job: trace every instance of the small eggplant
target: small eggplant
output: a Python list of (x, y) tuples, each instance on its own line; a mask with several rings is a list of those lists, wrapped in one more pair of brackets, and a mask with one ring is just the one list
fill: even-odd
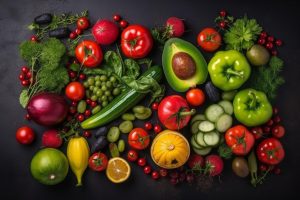
[(101, 136), (106, 136), (108, 132), (108, 131), (107, 127), (103, 127), (99, 128), (95, 133), (94, 136), (97, 138)]
[(69, 36), (70, 31), (67, 27), (63, 27), (61, 28), (57, 28), (53, 30), (49, 31), (49, 37), (54, 37), (59, 39), (66, 38)]
[(37, 15), (34, 19), (34, 23), (39, 25), (48, 24), (52, 21), (52, 14), (48, 13), (43, 13), (45, 14), (42, 14), (38, 16)]
[(93, 144), (91, 148), (91, 153), (97, 152), (98, 151), (106, 147), (108, 143), (108, 142), (105, 136), (100, 136)]
[(217, 88), (213, 85), (211, 81), (210, 81), (206, 83), (205, 86), (205, 90), (207, 95), (212, 102), (218, 102), (220, 99), (220, 94)]

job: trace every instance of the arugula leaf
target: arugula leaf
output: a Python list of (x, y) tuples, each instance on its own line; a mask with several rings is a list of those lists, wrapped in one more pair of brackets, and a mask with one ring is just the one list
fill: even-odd
[(139, 65), (135, 60), (131, 59), (126, 59), (124, 60), (125, 72), (126, 76), (129, 76), (134, 78), (135, 80), (140, 74), (140, 67)]
[(104, 56), (105, 64), (111, 67), (112, 67), (114, 72), (117, 76), (122, 77), (123, 73), (122, 59), (116, 52), (112, 51), (107, 51)]
[(29, 101), (29, 91), (27, 89), (23, 89), (21, 93), (20, 92), (19, 101), (20, 103), (23, 108), (27, 108), (26, 107)]

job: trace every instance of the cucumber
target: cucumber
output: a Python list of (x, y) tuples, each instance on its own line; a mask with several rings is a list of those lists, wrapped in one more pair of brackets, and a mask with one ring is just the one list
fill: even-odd
[(205, 115), (208, 120), (212, 122), (216, 122), (220, 116), (224, 113), (224, 109), (219, 105), (217, 104), (213, 104), (209, 106), (205, 111)]
[(206, 120), (205, 115), (201, 114), (196, 114), (191, 120), (190, 124), (192, 124), (197, 121), (202, 121)]
[(207, 145), (204, 141), (204, 133), (202, 132), (198, 132), (196, 136), (195, 135), (196, 139), (195, 137), (196, 142), (199, 146), (206, 147), (207, 147)]
[[(81, 127), (84, 129), (90, 129), (105, 125), (118, 118), (119, 117), (134, 106), (140, 101), (148, 94), (146, 93), (141, 93), (131, 88), (127, 87), (121, 94), (116, 97), (105, 107), (100, 111), (94, 115), (87, 119), (81, 123)], [(157, 81), (160, 81), (162, 77), (162, 68), (159, 66), (153, 66), (148, 69), (140, 78), (145, 77), (151, 77)]]
[(199, 145), (196, 141), (196, 136), (194, 135), (192, 136), (190, 142), (191, 140), (191, 146), (197, 149), (203, 149), (203, 147)]
[(199, 128), (198, 128), (200, 123), (202, 122), (200, 121), (195, 121), (191, 126), (191, 132), (192, 134), (196, 134), (199, 130)]
[(233, 113), (233, 106), (231, 102), (226, 100), (223, 100), (218, 103), (224, 110), (226, 114), (227, 112), (227, 114), (232, 115)]
[(207, 121), (201, 121), (199, 125), (199, 130), (202, 132), (210, 132), (214, 130), (215, 129), (215, 125), (211, 122), (206, 120)]
[(199, 149), (193, 148), (193, 149), (196, 154), (204, 156), (210, 153), (212, 149), (211, 147), (206, 147), (208, 148)]
[(215, 146), (219, 144), (220, 138), (220, 134), (218, 132), (212, 131), (213, 132), (205, 133), (203, 137), (204, 143), (208, 146)]
[(220, 132), (224, 132), (232, 126), (232, 122), (233, 120), (231, 116), (227, 114), (222, 114), (219, 118), (215, 124), (216, 129)]

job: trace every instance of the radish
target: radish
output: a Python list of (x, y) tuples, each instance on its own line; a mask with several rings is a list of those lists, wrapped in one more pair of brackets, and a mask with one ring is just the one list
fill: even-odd
[(183, 20), (176, 17), (171, 17), (167, 19), (166, 24), (167, 28), (171, 29), (170, 30), (170, 33), (171, 37), (180, 37), (184, 34), (185, 28), (183, 21)]
[(195, 154), (194, 154), (191, 156), (190, 157), (187, 164), (188, 164), (189, 168), (193, 169), (198, 168), (199, 168), (203, 167), (204, 163), (204, 159), (201, 155)]
[(52, 130), (48, 130), (43, 133), (42, 140), (42, 146), (44, 147), (55, 148), (59, 148), (62, 144), (62, 138), (60, 136), (58, 131), (54, 129), (50, 129)]
[(116, 24), (109, 20), (103, 19), (103, 20), (96, 21), (98, 22), (93, 26), (92, 31), (92, 33), (96, 41), (100, 44), (105, 45), (109, 45), (115, 42), (117, 39), (119, 35), (119, 29), (117, 25)]
[(210, 155), (205, 158), (206, 169), (207, 168), (210, 175), (211, 176), (216, 176), (220, 174), (223, 170), (224, 165), (223, 161), (220, 156), (216, 155)]

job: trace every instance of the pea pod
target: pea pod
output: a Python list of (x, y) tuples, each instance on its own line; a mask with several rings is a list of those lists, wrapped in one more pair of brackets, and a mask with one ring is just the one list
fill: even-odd
[(120, 156), (118, 148), (116, 144), (115, 143), (111, 143), (109, 144), (109, 148), (111, 156), (112, 157), (119, 157)]
[(117, 141), (118, 140), (120, 135), (120, 131), (119, 128), (114, 126), (115, 127), (111, 127), (108, 132), (107, 136), (107, 140), (112, 143)]
[(120, 131), (123, 133), (129, 133), (133, 128), (133, 123), (130, 121), (123, 121), (119, 126)]
[(118, 141), (118, 148), (119, 152), (124, 152), (125, 148), (125, 141), (122, 139)]

